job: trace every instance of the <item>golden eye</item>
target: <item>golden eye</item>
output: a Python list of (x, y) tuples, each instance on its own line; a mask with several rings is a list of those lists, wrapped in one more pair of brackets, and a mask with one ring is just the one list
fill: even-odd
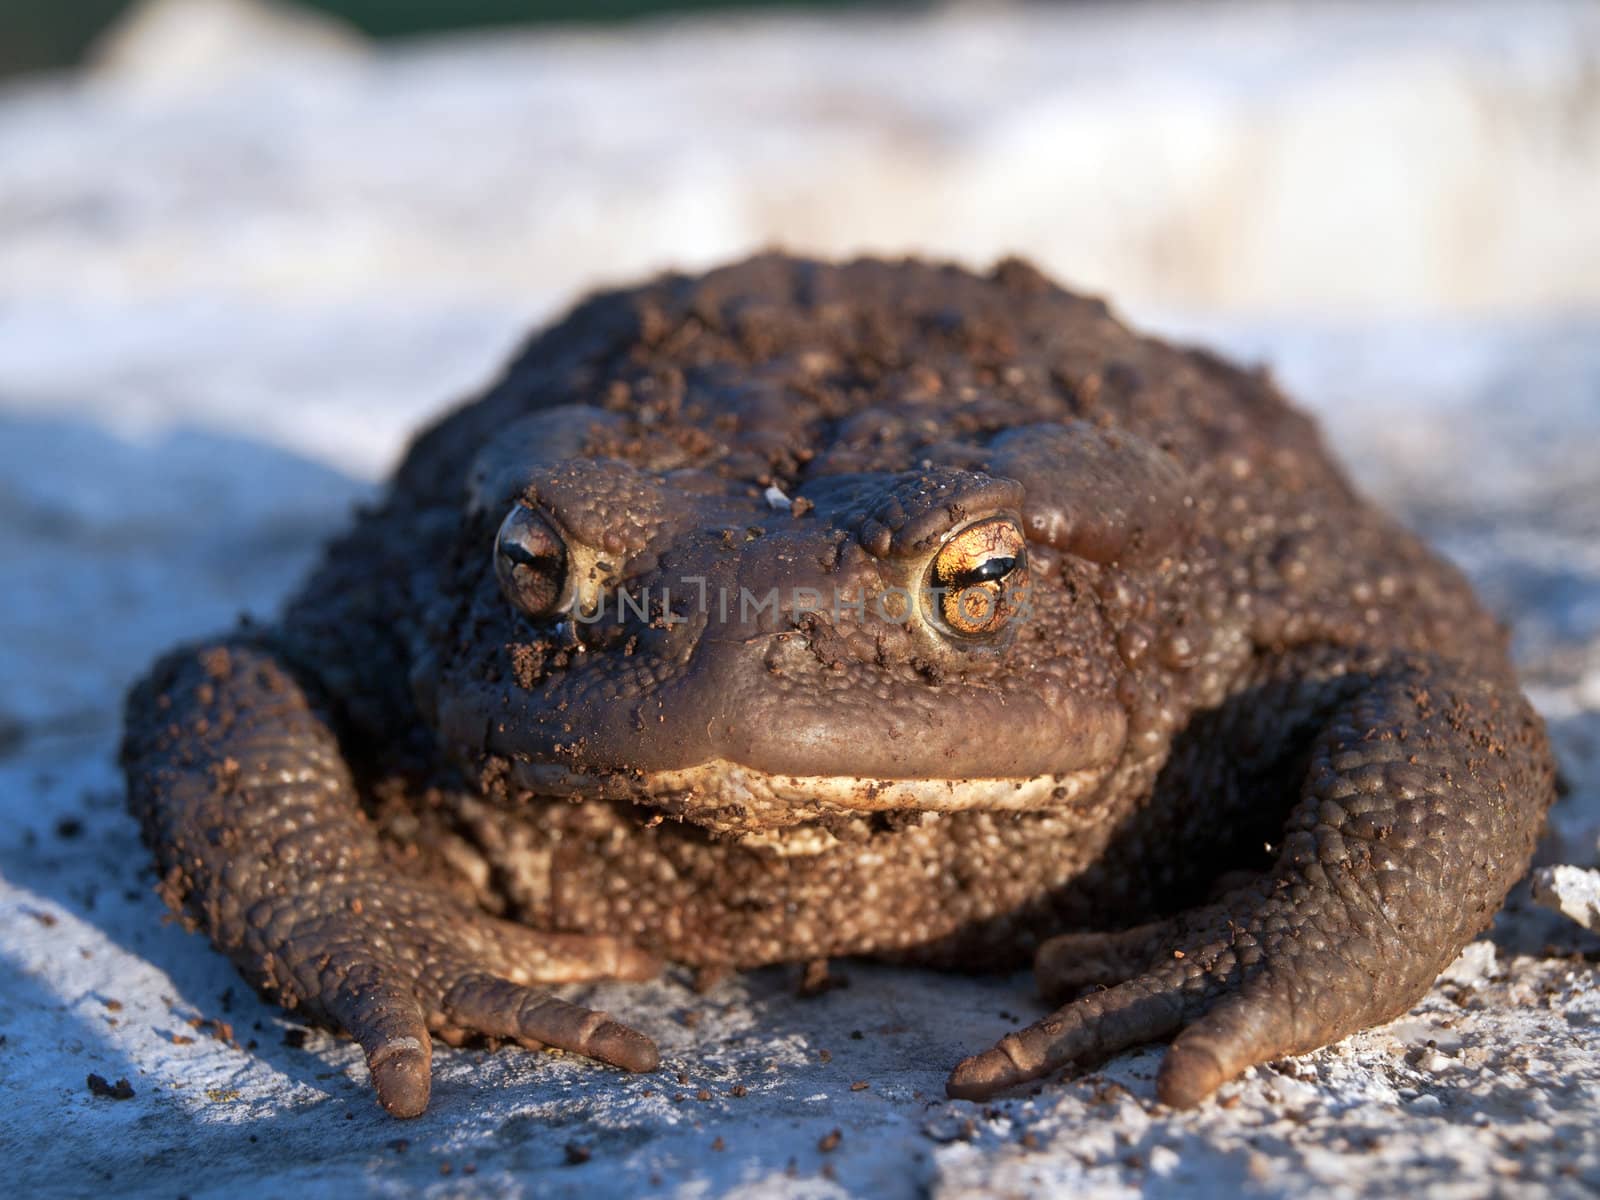
[(1023, 606), (1029, 581), (1025, 539), (1018, 525), (1011, 519), (1002, 517), (978, 522), (956, 533), (940, 547), (928, 574), (933, 610), (946, 629), (961, 636), (978, 637), (993, 634), (1005, 627)]
[(549, 615), (563, 608), (567, 590), (567, 551), (563, 539), (541, 515), (519, 504), (511, 510), (498, 531), (495, 548), (495, 569), (500, 588), (508, 601), (526, 616), (537, 618)]

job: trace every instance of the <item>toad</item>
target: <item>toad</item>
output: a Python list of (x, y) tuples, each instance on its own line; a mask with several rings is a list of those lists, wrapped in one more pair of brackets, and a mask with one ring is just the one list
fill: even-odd
[(665, 960), (716, 970), (857, 955), (971, 972), (1032, 963), (1054, 1013), (954, 1066), (949, 1094), (973, 1099), (1149, 1041), (1170, 1040), (1156, 1085), (1162, 1102), (1192, 1106), (1255, 1063), (1311, 1050), (1404, 1012), (1491, 917), (1528, 863), (1554, 784), (1546, 735), (1509, 667), (1506, 637), (1457, 571), (1361, 496), (1265, 374), (1131, 332), (1100, 301), (1068, 293), (1015, 259), (984, 275), (918, 261), (829, 264), (775, 255), (594, 296), (528, 344), (497, 383), (420, 434), (379, 501), (335, 541), (279, 619), (175, 649), (130, 693), (123, 753), (132, 808), (160, 867), (162, 896), (268, 996), (359, 1041), (383, 1108), (410, 1117), (428, 1104), (432, 1044), (481, 1037), (559, 1048), (636, 1072), (658, 1065), (648, 1036), (542, 989), (561, 982), (651, 977)]

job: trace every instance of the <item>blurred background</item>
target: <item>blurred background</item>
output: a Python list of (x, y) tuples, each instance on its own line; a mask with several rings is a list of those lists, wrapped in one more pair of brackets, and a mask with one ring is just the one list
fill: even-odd
[[(305, 0), (303, 7), (335, 16), (373, 37), (391, 37), (448, 30), (556, 22), (615, 21), (666, 12), (700, 9), (773, 7), (775, 0), (456, 0)], [(138, 0), (68, 0), (48, 5), (16, 0), (0, 3), (0, 73), (77, 65), (95, 40)], [(846, 7), (852, 0), (810, 0), (810, 8)]]

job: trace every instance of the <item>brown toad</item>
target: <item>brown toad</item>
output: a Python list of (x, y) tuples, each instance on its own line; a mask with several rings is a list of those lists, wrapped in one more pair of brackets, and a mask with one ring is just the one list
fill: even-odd
[(360, 1040), (383, 1106), (409, 1116), (427, 1105), (432, 1039), (484, 1035), (554, 1045), (638, 1071), (658, 1062), (646, 1036), (537, 990), (556, 981), (650, 976), (662, 958), (714, 967), (863, 955), (963, 969), (1003, 968), (1030, 957), (1057, 1013), (955, 1067), (950, 1093), (971, 1098), (1142, 1042), (1175, 1036), (1158, 1081), (1164, 1101), (1191, 1105), (1252, 1064), (1315, 1047), (1403, 1012), (1490, 918), (1527, 862), (1554, 784), (1544, 733), (1508, 667), (1504, 636), (1454, 570), (1353, 491), (1303, 417), (1262, 376), (1131, 333), (1097, 301), (1066, 294), (1017, 261), (984, 276), (917, 262), (829, 265), (775, 256), (595, 297), (532, 342), (495, 387), (419, 437), (381, 502), (336, 543), (279, 622), (177, 650), (131, 695), (124, 753), (132, 803), (164, 873), (163, 894), (269, 995)]

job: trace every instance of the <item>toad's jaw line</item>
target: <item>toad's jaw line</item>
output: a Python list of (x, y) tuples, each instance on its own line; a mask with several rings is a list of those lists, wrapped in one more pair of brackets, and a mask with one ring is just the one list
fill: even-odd
[(850, 776), (772, 774), (720, 759), (690, 767), (640, 775), (575, 773), (556, 763), (515, 761), (510, 772), (515, 783), (536, 795), (614, 798), (645, 803), (660, 812), (724, 832), (742, 835), (760, 841), (771, 832), (831, 817), (888, 812), (950, 813), (973, 810), (1018, 812), (1065, 809), (1093, 794), (1112, 771), (1112, 764), (1022, 778), (932, 779), (875, 779)]

